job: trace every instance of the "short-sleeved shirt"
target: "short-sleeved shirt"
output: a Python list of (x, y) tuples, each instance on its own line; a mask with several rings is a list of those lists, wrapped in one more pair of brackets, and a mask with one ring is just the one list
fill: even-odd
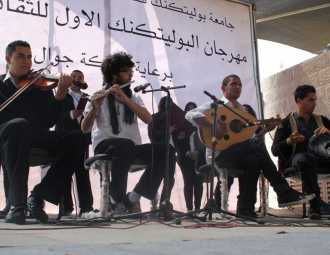
[[(125, 104), (118, 102), (116, 99), (115, 102), (116, 111), (118, 116), (119, 132), (117, 135), (113, 134), (111, 123), (111, 118), (108, 99), (106, 98), (103, 103), (98, 112), (91, 132), (92, 138), (92, 148), (94, 152), (96, 146), (106, 138), (124, 138), (132, 140), (136, 145), (142, 144), (142, 141), (137, 121), (137, 116), (138, 115), (134, 114), (133, 122), (131, 125), (124, 122), (124, 114)], [(145, 107), (143, 101), (139, 95), (133, 92), (131, 99), (141, 107)], [(85, 109), (84, 114), (90, 111), (92, 107), (92, 103), (88, 102)]]

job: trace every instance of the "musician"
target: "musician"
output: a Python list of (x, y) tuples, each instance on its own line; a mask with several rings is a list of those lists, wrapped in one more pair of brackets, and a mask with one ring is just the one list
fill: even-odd
[(310, 208), (308, 213), (309, 219), (321, 219), (320, 208), (322, 202), (320, 195), (320, 189), (318, 182), (316, 167), (324, 165), (322, 162), (318, 162), (315, 156), (308, 152), (308, 144), (309, 140), (314, 134), (318, 136), (330, 132), (330, 120), (322, 115), (318, 115), (313, 113), (315, 109), (317, 97), (315, 87), (308, 85), (302, 85), (297, 87), (294, 93), (294, 98), (297, 105), (297, 111), (291, 112), (286, 118), (282, 120), (282, 127), (277, 129), (272, 148), (273, 155), (279, 157), (279, 168), (281, 172), (286, 168), (292, 166), (298, 168), (303, 183), (305, 188), (308, 192), (312, 192), (317, 196), (312, 200), (310, 202)]
[[(72, 84), (68, 90), (64, 100), (62, 108), (62, 112), (58, 121), (55, 126), (55, 130), (70, 131), (75, 130), (79, 130), (81, 133), (81, 122), (83, 118), (83, 109), (77, 109), (78, 104), (81, 98), (88, 97), (89, 95), (81, 91), (81, 87), (74, 84)], [(67, 216), (71, 214), (73, 210), (73, 203), (71, 193), (71, 180), (67, 185), (67, 189), (63, 201), (63, 210), (62, 215)], [(72, 78), (76, 81), (81, 83), (85, 83), (84, 76), (83, 72), (79, 70), (74, 70), (71, 74)], [(85, 155), (84, 159), (89, 158), (89, 144), (91, 144), (91, 134), (90, 132), (84, 135), (85, 145)], [(85, 187), (78, 186), (81, 182), (77, 180), (78, 199), (79, 198), (84, 196)], [(83, 168), (81, 177), (89, 181), (89, 172), (84, 170)], [(79, 167), (83, 167), (82, 163)]]
[[(38, 221), (45, 222), (49, 219), (43, 209), (45, 200), (56, 205), (59, 203), (65, 189), (65, 185), (75, 171), (77, 177), (83, 172), (77, 166), (83, 162), (85, 148), (83, 134), (77, 131), (68, 132), (64, 131), (49, 131), (50, 127), (54, 126), (60, 115), (64, 97), (69, 87), (72, 83), (72, 77), (63, 73), (58, 83), (58, 89), (55, 97), (51, 91), (45, 91), (38, 89), (32, 89), (21, 94), (5, 108), (0, 112), (0, 144), (1, 158), (9, 179), (9, 196), (11, 204), (11, 209), (4, 220), (9, 223), (24, 224), (26, 219), (25, 210), (26, 204), (31, 215)], [(6, 61), (9, 67), (8, 74), (0, 76), (0, 104), (17, 91), (17, 85), (30, 71), (32, 64), (32, 52), (29, 44), (24, 41), (15, 41), (7, 45), (6, 52)], [(54, 154), (55, 158), (45, 177), (35, 186), (27, 200), (27, 183), (29, 171), (29, 160), (30, 148), (38, 148), (48, 150)], [(85, 187), (86, 196), (85, 200), (92, 201), (90, 183), (87, 181), (81, 184)], [(85, 203), (81, 211), (92, 211), (92, 204)]]
[[(167, 97), (165, 96), (160, 99), (158, 106), (158, 112), (152, 115), (152, 122), (148, 126), (148, 135), (152, 144), (157, 144), (155, 143), (166, 145), (166, 123), (162, 122), (159, 118), (165, 113), (166, 109), (166, 103)], [(170, 145), (174, 150), (170, 150), (169, 161), (169, 197), (171, 196), (171, 192), (174, 186), (175, 180), (174, 176), (175, 174), (175, 161), (176, 163), (175, 154), (175, 150), (177, 142), (176, 125), (172, 125), (169, 129), (170, 135), (170, 139), (169, 141)], [(164, 186), (160, 199), (160, 204), (165, 200), (165, 188)], [(170, 102), (172, 105), (172, 100), (170, 97)]]
[[(184, 183), (184, 194), (186, 205), (188, 212), (193, 211), (193, 205), (195, 206), (194, 210), (199, 210), (201, 206), (202, 197), (203, 193), (203, 184), (204, 176), (198, 175), (195, 171), (195, 166), (196, 152), (194, 148), (194, 135), (186, 136), (185, 132), (181, 132), (178, 136), (177, 145), (177, 161), (180, 168), (182, 172)], [(186, 113), (191, 110), (198, 107), (194, 102), (188, 102), (185, 107), (185, 111)], [(205, 152), (204, 155), (200, 151), (198, 161), (200, 165), (206, 164), (205, 159)]]
[[(275, 128), (275, 124), (269, 123), (270, 124), (266, 124), (264, 128), (260, 126), (259, 127), (256, 131), (255, 133), (259, 139), (263, 139), (264, 136), (267, 132), (271, 131)], [(215, 188), (214, 192), (214, 196), (215, 202), (217, 207), (221, 209), (221, 189), (220, 191), (221, 183), (220, 178), (221, 177), (217, 176), (218, 181)], [(253, 116), (253, 117), (257, 118), (257, 117), (255, 112), (251, 106), (247, 104), (243, 104), (244, 110)], [(240, 193), (243, 193), (245, 188), (245, 180), (243, 175), (242, 177), (238, 177), (239, 187)], [(234, 177), (230, 176), (227, 177), (228, 188), (228, 192), (230, 192), (231, 187), (234, 182)]]
[[(304, 195), (290, 188), (287, 182), (277, 170), (276, 167), (270, 157), (263, 141), (256, 137), (252, 137), (251, 139), (232, 145), (227, 149), (223, 151), (216, 151), (216, 156), (215, 161), (220, 162), (224, 160), (235, 163), (241, 163), (244, 167), (246, 171), (244, 176), (245, 182), (244, 192), (238, 195), (237, 210), (238, 214), (251, 217), (257, 216), (253, 210), (256, 200), (257, 184), (261, 168), (265, 177), (274, 189), (278, 196), (279, 207), (283, 207), (308, 201), (314, 196), (310, 194)], [(242, 88), (242, 84), (240, 78), (236, 75), (229, 75), (223, 80), (221, 88), (224, 95), (222, 99), (228, 106), (244, 110), (244, 107), (237, 101), (241, 94)], [(213, 129), (213, 119), (207, 119), (203, 113), (211, 107), (212, 102), (208, 102), (197, 108), (187, 113), (186, 119), (196, 126)], [(220, 121), (217, 125), (217, 139), (221, 138), (225, 134), (224, 127), (226, 123)], [(211, 163), (211, 150), (207, 148), (206, 157), (207, 162)]]
[[(132, 56), (123, 52), (119, 52), (109, 55), (103, 62), (101, 68), (104, 80), (108, 87), (111, 93), (108, 98), (102, 97), (93, 101), (88, 103), (85, 110), (85, 117), (82, 123), (82, 131), (86, 133), (92, 131), (92, 146), (95, 154), (108, 154), (112, 159), (110, 191), (110, 207), (113, 215), (119, 215), (128, 213), (136, 213), (141, 211), (139, 199), (142, 196), (150, 200), (154, 198), (157, 191), (164, 176), (165, 168), (166, 149), (164, 145), (160, 144), (154, 144), (152, 149), (151, 144), (142, 144), (141, 137), (138, 126), (137, 119), (138, 118), (147, 124), (151, 123), (152, 118), (145, 106), (140, 96), (132, 91), (129, 86), (121, 88), (119, 86), (130, 82), (133, 76), (133, 72), (134, 63), (132, 60)], [(131, 193), (126, 194), (128, 172), (135, 158), (139, 158), (150, 163), (149, 164)]]

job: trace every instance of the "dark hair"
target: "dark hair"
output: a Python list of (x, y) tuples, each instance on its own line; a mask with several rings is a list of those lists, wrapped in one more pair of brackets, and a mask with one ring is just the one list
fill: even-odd
[(230, 80), (230, 78), (235, 77), (235, 78), (239, 78), (240, 80), (240, 77), (234, 74), (230, 74), (232, 75), (229, 75), (223, 79), (222, 86), (227, 86)]
[(185, 107), (184, 111), (186, 112), (189, 111), (189, 106), (192, 105), (193, 105), (194, 108), (198, 108), (197, 107), (196, 103), (192, 102), (188, 102)]
[(297, 103), (298, 98), (302, 99), (302, 100), (308, 96), (308, 93), (316, 93), (315, 87), (314, 87), (310, 85), (301, 85), (297, 87), (294, 93), (294, 97), (296, 102)]
[(82, 73), (84, 76), (84, 73), (82, 71), (78, 70), (74, 70), (70, 73), (77, 72)]
[[(159, 111), (157, 112), (162, 113), (166, 111), (166, 102), (167, 96), (165, 96), (161, 98), (158, 105)], [(171, 103), (173, 102), (171, 96), (170, 99), (170, 103)]]
[(14, 41), (8, 44), (5, 51), (5, 55), (7, 55), (12, 56), (12, 55), (15, 51), (17, 46), (19, 46), (31, 48), (29, 43), (28, 43), (25, 41), (19, 40), (15, 40), (17, 41)]
[(255, 112), (251, 106), (247, 104), (243, 104), (243, 106), (244, 106), (248, 109), (248, 113), (255, 117), (256, 119), (257, 117)]
[(110, 85), (111, 84), (112, 86), (112, 75), (116, 75), (118, 74), (120, 69), (126, 66), (127, 67), (134, 67), (134, 62), (130, 59), (132, 59), (132, 56), (124, 52), (118, 52), (107, 56), (105, 60), (104, 60), (102, 64), (101, 69), (103, 75), (104, 81), (105, 82)]

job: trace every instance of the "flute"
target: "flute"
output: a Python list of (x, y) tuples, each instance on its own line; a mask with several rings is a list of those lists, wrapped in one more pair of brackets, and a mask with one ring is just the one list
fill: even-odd
[[(110, 90), (110, 89), (109, 89), (104, 92), (99, 94), (93, 95), (91, 98), (90, 96), (89, 102), (91, 102), (95, 100), (111, 93)], [(135, 82), (135, 80), (134, 80), (132, 81), (131, 81), (128, 83), (120, 85), (119, 88), (121, 88), (121, 89)]]

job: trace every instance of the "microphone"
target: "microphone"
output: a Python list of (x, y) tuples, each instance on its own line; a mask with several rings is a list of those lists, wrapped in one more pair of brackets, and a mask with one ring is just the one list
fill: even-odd
[(143, 84), (134, 88), (134, 90), (136, 93), (147, 88), (147, 87), (151, 85), (150, 83), (146, 83), (144, 84)]

